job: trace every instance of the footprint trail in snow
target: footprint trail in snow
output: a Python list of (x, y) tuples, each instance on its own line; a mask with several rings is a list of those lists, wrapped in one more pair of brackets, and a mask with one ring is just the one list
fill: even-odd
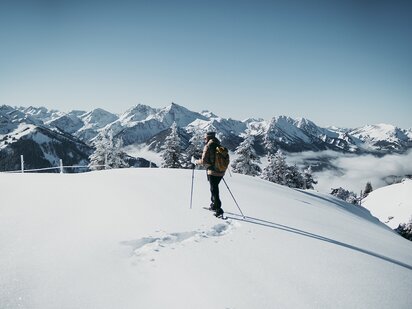
[(171, 233), (159, 232), (161, 235), (153, 237), (152, 236), (140, 238), (135, 240), (125, 241), (121, 242), (122, 245), (130, 246), (132, 249), (132, 256), (138, 257), (141, 260), (147, 260), (154, 261), (152, 254), (160, 251), (165, 248), (176, 249), (179, 245), (182, 246), (187, 243), (192, 242), (199, 242), (206, 239), (223, 236), (229, 233), (237, 223), (228, 221), (226, 222), (217, 224), (208, 230), (204, 231), (201, 230), (185, 232), (179, 232)]

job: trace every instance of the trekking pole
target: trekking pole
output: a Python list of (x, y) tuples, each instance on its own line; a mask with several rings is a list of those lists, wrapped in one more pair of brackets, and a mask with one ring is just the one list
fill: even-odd
[(194, 178), (194, 171), (195, 169), (193, 165), (192, 172), (192, 176), (191, 187), (190, 202), (190, 209), (192, 209), (193, 192)]
[(243, 218), (244, 220), (245, 218), (245, 217), (235, 198), (232, 193), (224, 178), (222, 178), (228, 190), (232, 197), (240, 212)]

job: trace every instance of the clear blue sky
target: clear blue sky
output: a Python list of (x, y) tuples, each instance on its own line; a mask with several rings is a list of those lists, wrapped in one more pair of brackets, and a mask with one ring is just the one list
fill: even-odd
[(320, 125), (334, 125), (350, 127), (383, 122), (406, 128), (412, 127), (412, 1), (349, 0), (345, 1), (241, 1), (197, 1), (155, 1), (116, 1), (0, 0), (0, 104), (44, 106), (62, 110), (103, 108), (113, 112), (121, 112), (140, 102), (155, 107), (165, 107), (173, 101), (195, 111), (207, 109), (221, 116), (242, 119), (249, 117), (260, 117), (267, 119), (279, 115), (308, 118)]

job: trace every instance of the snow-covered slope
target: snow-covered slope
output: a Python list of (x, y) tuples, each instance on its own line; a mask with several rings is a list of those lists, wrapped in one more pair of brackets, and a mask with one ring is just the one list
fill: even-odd
[(400, 237), (362, 208), (349, 205), (332, 197), (311, 191), (301, 192), (246, 176), (234, 175), (226, 180), (247, 218), (243, 222), (226, 188), (221, 183), (221, 195), (224, 208), (231, 219), (223, 222), (201, 207), (208, 204), (209, 192), (204, 171), (195, 171), (193, 208), (189, 209), (191, 170), (145, 169), (126, 169), (78, 174), (0, 174), (0, 189), (8, 194), (2, 194), (0, 227), (0, 308), (72, 308), (206, 308), (410, 308), (412, 301), (412, 243)]
[(404, 179), (401, 183), (395, 184), (377, 189), (370, 193), (362, 202), (363, 206), (370, 210), (372, 214), (388, 225), (393, 229), (398, 227), (400, 223), (408, 223), (412, 218), (412, 179)]

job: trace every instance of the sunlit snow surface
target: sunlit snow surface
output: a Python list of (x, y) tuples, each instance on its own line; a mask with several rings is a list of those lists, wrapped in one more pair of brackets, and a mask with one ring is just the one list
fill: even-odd
[(394, 229), (398, 227), (402, 223), (408, 223), (412, 218), (412, 179), (404, 179), (401, 183), (395, 184), (381, 188), (370, 193), (363, 201), (364, 206), (371, 211), (371, 213), (389, 226)]
[(400, 237), (362, 208), (349, 205), (330, 196), (311, 191), (298, 191), (266, 182), (260, 179), (239, 175), (227, 176), (226, 180), (246, 217), (244, 222), (224, 183), (220, 185), (223, 206), (230, 219), (226, 221), (217, 219), (201, 207), (209, 205), (209, 193), (205, 171), (196, 171), (194, 176), (193, 209), (189, 208), (192, 172), (188, 170), (146, 169), (126, 169), (77, 174), (0, 174), (1, 201), (0, 230), (0, 308), (232, 308), (412, 308), (412, 243)]

